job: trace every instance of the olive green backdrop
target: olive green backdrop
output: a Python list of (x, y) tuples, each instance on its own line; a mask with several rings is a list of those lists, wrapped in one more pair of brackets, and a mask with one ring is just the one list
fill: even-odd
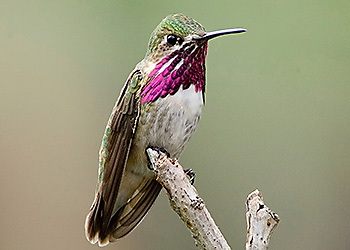
[[(0, 1), (0, 158), (0, 249), (98, 249), (84, 240), (84, 220), (93, 198), (97, 175), (98, 150), (106, 122), (123, 83), (132, 69), (144, 56), (150, 33), (165, 16), (171, 13), (181, 12), (194, 18), (210, 30), (234, 27), (247, 27), (247, 34), (228, 36), (210, 41), (207, 60), (207, 84), (206, 105), (197, 131), (180, 159), (184, 167), (197, 171), (196, 186), (233, 249), (245, 249), (245, 197), (257, 187), (261, 190), (268, 205), (281, 216), (281, 221), (272, 238), (270, 249), (349, 249), (350, 163), (350, 30), (349, 1), (342, 0), (284, 1), (179, 1)], [(196, 249), (186, 228), (169, 208), (166, 195), (163, 191), (156, 203), (139, 227), (124, 239), (110, 245), (105, 249)]]

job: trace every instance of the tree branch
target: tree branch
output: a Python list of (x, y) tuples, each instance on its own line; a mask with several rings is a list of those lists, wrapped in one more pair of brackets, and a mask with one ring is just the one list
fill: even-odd
[(196, 189), (190, 182), (178, 161), (167, 158), (166, 154), (160, 152), (149, 148), (147, 151), (149, 158), (153, 166), (153, 170), (157, 176), (157, 181), (166, 189), (169, 199), (171, 207), (180, 217), (190, 231), (197, 247), (201, 249), (223, 249), (227, 250), (231, 249), (227, 242), (212, 218), (204, 203), (203, 199), (200, 198)]
[[(176, 212), (190, 231), (197, 247), (201, 249), (206, 249), (210, 250), (214, 249), (221, 250), (221, 249), (230, 250), (230, 247), (211, 216), (204, 203), (203, 199), (200, 198), (196, 189), (190, 182), (182, 167), (177, 160), (169, 159), (167, 155), (159, 151), (148, 148), (146, 151), (155, 173), (157, 177), (157, 181), (165, 188), (169, 199), (171, 208)], [(246, 203), (247, 233), (246, 250), (263, 250), (267, 249), (272, 232), (279, 222), (279, 217), (264, 204), (261, 193), (256, 189), (248, 197)]]
[(247, 233), (246, 250), (263, 250), (268, 249), (269, 242), (273, 231), (278, 224), (280, 220), (278, 215), (272, 211), (264, 204), (262, 195), (257, 188), (247, 198), (246, 205)]

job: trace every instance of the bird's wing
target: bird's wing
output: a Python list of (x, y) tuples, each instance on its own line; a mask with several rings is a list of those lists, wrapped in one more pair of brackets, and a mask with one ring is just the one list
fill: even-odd
[(85, 231), (87, 239), (93, 244), (98, 240), (100, 245), (108, 244), (108, 237), (109, 226), (121, 181), (122, 176), (126, 165), (130, 150), (133, 137), (134, 136), (139, 115), (140, 103), (136, 94), (141, 85), (142, 75), (139, 70), (135, 70), (129, 77), (114, 107), (106, 128), (100, 151), (99, 168), (99, 182), (95, 198), (85, 223)]

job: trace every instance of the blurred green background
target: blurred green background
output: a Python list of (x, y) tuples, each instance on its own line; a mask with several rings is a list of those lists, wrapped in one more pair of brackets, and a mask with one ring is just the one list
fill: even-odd
[[(150, 33), (167, 14), (180, 12), (189, 15), (205, 26), (208, 31), (222, 28), (247, 27), (248, 33), (212, 40), (209, 45), (207, 61), (207, 84), (206, 105), (197, 131), (181, 158), (182, 165), (197, 172), (196, 186), (216, 221), (233, 249), (244, 249), (246, 229), (245, 214), (245, 198), (255, 187), (260, 189), (268, 206), (280, 215), (281, 221), (272, 238), (270, 249), (350, 249), (349, 222), (350, 190), (350, 67), (350, 2), (345, 0), (331, 1), (272, 1), (187, 1), (1, 1), (0, 5), (0, 153), (1, 157), (0, 208), (0, 249), (98, 249), (86, 241), (84, 234), (84, 221), (93, 198), (97, 176), (98, 149), (107, 120), (120, 90), (131, 70), (144, 56)], [(166, 195), (163, 191), (156, 203), (139, 227), (124, 239), (110, 245), (105, 249), (196, 249), (187, 229), (170, 209)]]

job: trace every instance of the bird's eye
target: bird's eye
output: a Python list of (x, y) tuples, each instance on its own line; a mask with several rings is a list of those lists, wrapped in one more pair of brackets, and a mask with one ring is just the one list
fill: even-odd
[(171, 34), (167, 36), (167, 44), (170, 46), (174, 46), (178, 40), (178, 37), (175, 35)]

